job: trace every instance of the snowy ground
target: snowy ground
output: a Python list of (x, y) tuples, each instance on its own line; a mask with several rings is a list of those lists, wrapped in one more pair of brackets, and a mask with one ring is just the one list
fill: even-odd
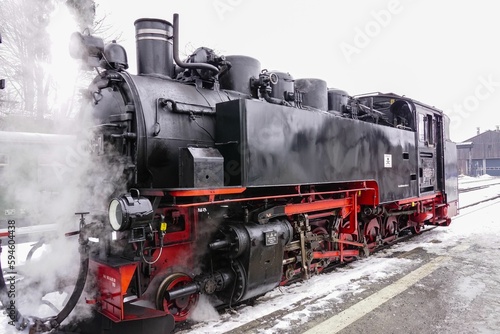
[(460, 189), (466, 189), (479, 186), (493, 184), (500, 183), (500, 178), (497, 178), (487, 174), (477, 177), (473, 177), (462, 175), (459, 176), (459, 185)]
[[(334, 303), (342, 303), (347, 297), (361, 292), (374, 283), (380, 282), (403, 272), (421, 261), (389, 256), (394, 253), (408, 251), (418, 247), (426, 249), (427, 253), (446, 254), (448, 248), (458, 245), (461, 240), (470, 237), (471, 233), (478, 234), (500, 234), (500, 224), (494, 221), (495, 214), (500, 208), (500, 199), (462, 210), (449, 227), (441, 227), (409, 241), (394, 246), (389, 249), (348, 265), (331, 273), (313, 277), (309, 281), (294, 284), (274, 290), (262, 297), (252, 306), (243, 306), (221, 315), (202, 299), (199, 306), (193, 314), (193, 320), (198, 322), (190, 329), (177, 332), (181, 334), (221, 333), (233, 330), (251, 321), (270, 314), (279, 310), (288, 310), (280, 318), (274, 319), (272, 324), (257, 333), (268, 334), (288, 328), (294, 324), (307, 322), (309, 318), (322, 311), (322, 307)], [(500, 185), (460, 194), (460, 206), (500, 194)], [(474, 178), (463, 177), (459, 179), (461, 189), (472, 185), (498, 183), (500, 179), (488, 177)], [(0, 325), (0, 334), (20, 333), (11, 326), (7, 326), (7, 317)], [(28, 251), (27, 245), (18, 245), (17, 259), (24, 259)], [(5, 246), (2, 255), (2, 264), (6, 263), (6, 251)], [(51, 312), (45, 308), (44, 313)], [(310, 303), (314, 297), (315, 303)], [(432, 242), (437, 239), (441, 242)]]

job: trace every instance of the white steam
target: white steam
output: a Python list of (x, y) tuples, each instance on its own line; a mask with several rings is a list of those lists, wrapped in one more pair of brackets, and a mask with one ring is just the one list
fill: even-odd
[(77, 108), (77, 95), (79, 87), (79, 79), (82, 75), (79, 62), (71, 57), (69, 53), (70, 34), (79, 30), (78, 26), (72, 14), (64, 3), (59, 3), (50, 18), (50, 22), (47, 28), (47, 32), (52, 38), (50, 42), (51, 63), (46, 64), (45, 71), (50, 77), (51, 83), (53, 87), (52, 94), (49, 98), (51, 105), (50, 107), (55, 118), (66, 117), (72, 116)]
[[(22, 314), (42, 317), (56, 315), (55, 311), (41, 300), (47, 300), (60, 310), (67, 300), (77, 279), (80, 263), (78, 236), (66, 237), (65, 233), (79, 230), (79, 217), (74, 212), (89, 211), (93, 214), (86, 217), (86, 222), (90, 223), (106, 209), (109, 196), (124, 183), (119, 182), (123, 171), (119, 167), (111, 168), (104, 163), (96, 160), (90, 152), (88, 139), (76, 135), (91, 124), (75, 123), (74, 136), (61, 137), (35, 136), (36, 141), (30, 144), (0, 143), (3, 154), (8, 155), (8, 162), (1, 171), (1, 180), (0, 199), (10, 205), (17, 216), (21, 214), (30, 220), (25, 223), (20, 219), (16, 228), (16, 235), (20, 235), (21, 231), (33, 231), (47, 228), (51, 231), (46, 237), (46, 245), (38, 250), (32, 260), (25, 262), (26, 246), (17, 241), (16, 267), (22, 274), (22, 279), (17, 282), (15, 302)], [(59, 2), (52, 14), (48, 30), (51, 37), (51, 63), (46, 64), (46, 73), (50, 74), (55, 94), (49, 97), (54, 118), (73, 116), (76, 110), (80, 108), (76, 94), (81, 84), (80, 65), (71, 59), (68, 51), (69, 35), (78, 28), (63, 2)], [(82, 298), (77, 312), (73, 312), (71, 320), (88, 316), (91, 308)], [(2, 256), (2, 268), (6, 269), (7, 249), (4, 242)], [(5, 316), (1, 323), (9, 320)], [(6, 221), (0, 228), (4, 229)], [(30, 227), (22, 227), (28, 223)]]
[[(22, 278), (16, 285), (16, 304), (22, 314), (42, 317), (55, 315), (54, 311), (41, 301), (47, 298), (47, 293), (64, 291), (64, 294), (55, 294), (56, 300), (50, 302), (61, 310), (71, 292), (78, 275), (80, 264), (78, 236), (67, 237), (65, 233), (79, 230), (79, 217), (74, 212), (88, 211), (92, 213), (85, 218), (87, 224), (98, 218), (92, 215), (102, 215), (107, 206), (109, 196), (115, 190), (121, 188), (118, 181), (122, 171), (118, 168), (113, 169), (98, 161), (85, 149), (88, 145), (86, 140), (74, 140), (62, 145), (45, 145), (42, 149), (26, 148), (10, 152), (10, 162), (16, 162), (8, 166), (8, 172), (4, 175), (7, 194), (16, 209), (23, 208), (30, 219), (28, 222), (18, 221), (17, 235), (23, 230), (30, 229), (34, 231), (38, 228), (47, 228), (51, 231), (45, 236), (46, 244), (43, 248), (37, 250), (32, 260), (24, 263), (20, 270)], [(80, 318), (90, 315), (91, 307), (82, 299), (77, 312), (73, 312), (72, 317)], [(40, 164), (33, 164), (33, 154), (38, 156), (37, 163), (42, 155), (51, 158), (50, 164), (44, 166), (43, 179), (37, 177), (42, 175)], [(23, 262), (26, 254), (16, 254), (17, 265)], [(5, 269), (7, 250), (4, 245), (2, 264)], [(35, 174), (24, 167), (38, 168)], [(23, 227), (26, 223), (35, 226)]]
[(196, 306), (189, 317), (190, 320), (197, 322), (201, 322), (215, 320), (220, 318), (219, 314), (215, 308), (211, 304), (209, 298), (205, 295), (201, 295)]

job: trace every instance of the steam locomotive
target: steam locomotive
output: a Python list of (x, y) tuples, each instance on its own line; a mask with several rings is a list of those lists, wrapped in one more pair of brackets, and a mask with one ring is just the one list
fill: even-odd
[(176, 323), (185, 321), (196, 306), (200, 294), (207, 295), (214, 306), (229, 306), (250, 301), (281, 285), (310, 278), (334, 265), (368, 255), (381, 246), (393, 243), (404, 233), (420, 233), (425, 225), (448, 225), (457, 213), (458, 193), (455, 144), (449, 140), (449, 118), (440, 110), (404, 96), (378, 93), (353, 96), (339, 89), (328, 88), (324, 80), (313, 78), (294, 79), (288, 72), (262, 70), (259, 60), (243, 55), (222, 56), (203, 46), (183, 61), (179, 57), (179, 21), (176, 13), (172, 23), (159, 19), (140, 19), (135, 22), (138, 75), (129, 74), (126, 50), (115, 42), (105, 44), (98, 37), (74, 33), (71, 54), (91, 67), (102, 68), (88, 88), (89, 103), (81, 112), (82, 121), (91, 121), (91, 148), (96, 159), (119, 171), (109, 198), (108, 215), (89, 223), (82, 217), (80, 236), (82, 267), (74, 296), (52, 325), (67, 316), (83, 291), (87, 275), (97, 289), (86, 301), (97, 304), (95, 317), (80, 326), (80, 331), (91, 333), (171, 333)]

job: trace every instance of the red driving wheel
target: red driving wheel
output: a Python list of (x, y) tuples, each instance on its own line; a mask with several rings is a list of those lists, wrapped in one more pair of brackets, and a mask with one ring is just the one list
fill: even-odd
[(186, 274), (182, 273), (174, 273), (165, 278), (159, 287), (156, 299), (156, 307), (161, 310), (170, 312), (176, 322), (186, 321), (190, 313), (196, 305), (200, 294), (196, 293), (186, 296), (180, 297), (170, 301), (165, 298), (165, 292), (172, 290), (172, 289), (181, 287), (192, 282), (192, 278)]

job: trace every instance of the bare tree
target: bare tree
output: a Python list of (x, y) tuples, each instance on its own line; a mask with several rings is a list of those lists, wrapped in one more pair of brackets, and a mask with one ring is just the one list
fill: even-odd
[(20, 102), (18, 108), (33, 116), (42, 117), (47, 110), (47, 97), (49, 85), (48, 78), (43, 71), (43, 63), (47, 62), (49, 55), (47, 45), (48, 36), (46, 32), (49, 16), (55, 6), (52, 0), (3, 0), (0, 9), (0, 17), (3, 23), (3, 39), (4, 45), (0, 54), (1, 65), (9, 84), (8, 88), (10, 99)]
[(82, 30), (93, 26), (95, 14), (95, 0), (3, 0), (0, 9), (0, 29), (3, 39), (3, 43), (0, 48), (0, 77), (6, 79), (7, 87), (2, 93), (4, 97), (0, 101), (0, 109), (3, 113), (18, 114), (41, 119), (50, 112), (48, 100), (52, 89), (51, 76), (46, 70), (46, 64), (50, 63), (50, 44), (51, 38), (47, 31), (51, 14), (57, 6), (67, 4), (73, 11)]

